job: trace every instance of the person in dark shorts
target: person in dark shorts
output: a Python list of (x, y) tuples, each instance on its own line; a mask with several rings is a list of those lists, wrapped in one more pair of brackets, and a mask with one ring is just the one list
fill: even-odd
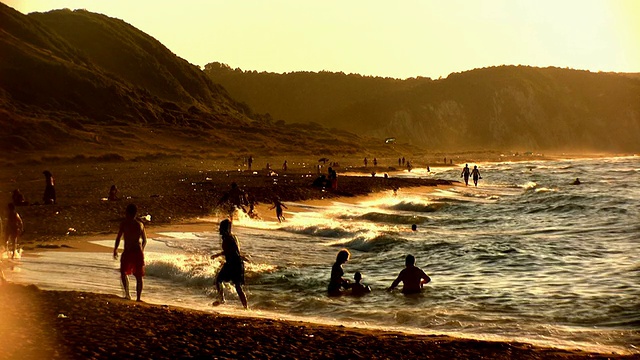
[(412, 255), (407, 255), (405, 259), (405, 267), (387, 290), (390, 291), (394, 289), (400, 282), (403, 282), (402, 294), (411, 294), (420, 293), (423, 286), (431, 281), (431, 278), (421, 269), (415, 266), (415, 257)]
[(220, 256), (225, 256), (225, 262), (216, 277), (215, 284), (220, 299), (212, 304), (216, 306), (225, 302), (224, 293), (221, 284), (224, 282), (230, 282), (234, 284), (239, 297), (245, 309), (248, 308), (247, 299), (242, 286), (243, 286), (245, 281), (244, 276), (244, 262), (239, 249), (239, 244), (236, 236), (231, 233), (231, 228), (232, 222), (228, 219), (221, 221), (219, 230), (222, 240), (222, 252), (212, 255), (211, 258), (214, 259)]
[(46, 169), (43, 173), (45, 177), (45, 189), (43, 197), (43, 202), (48, 205), (52, 204), (56, 204), (56, 200), (55, 183), (53, 176), (51, 172)]
[(466, 164), (461, 173), (461, 177), (463, 177), (465, 182), (465, 185), (468, 186), (468, 182), (470, 174), (470, 170), (468, 166), (468, 164)]
[(124, 250), (121, 256), (121, 263), (120, 270), (122, 283), (125, 293), (125, 298), (130, 300), (129, 284), (128, 275), (133, 274), (136, 279), (136, 287), (137, 301), (141, 301), (141, 294), (143, 289), (144, 263), (144, 251), (147, 241), (145, 229), (143, 223), (136, 218), (137, 208), (135, 204), (129, 204), (126, 209), (126, 217), (121, 223), (115, 242), (113, 253), (114, 260), (118, 258), (118, 248), (122, 237), (124, 236)]

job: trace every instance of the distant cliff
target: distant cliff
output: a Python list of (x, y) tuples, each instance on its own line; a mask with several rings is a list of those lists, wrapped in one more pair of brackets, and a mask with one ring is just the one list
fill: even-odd
[(246, 103), (257, 111), (270, 113), (274, 118), (292, 121), (309, 120), (324, 125), (380, 138), (395, 137), (398, 142), (405, 142), (434, 150), (516, 149), (540, 151), (579, 151), (638, 152), (640, 148), (640, 79), (636, 74), (595, 73), (567, 69), (506, 66), (487, 68), (452, 74), (445, 79), (414, 78), (405, 80), (323, 72), (304, 72), (283, 74), (263, 73), (233, 69), (221, 63), (210, 63), (204, 70), (214, 81), (223, 85), (233, 97)]

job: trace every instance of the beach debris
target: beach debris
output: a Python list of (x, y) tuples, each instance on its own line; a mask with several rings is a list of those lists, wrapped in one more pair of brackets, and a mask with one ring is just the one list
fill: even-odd
[(77, 233), (77, 230), (75, 228), (69, 227), (71, 228), (68, 228), (66, 235), (73, 235)]
[(322, 158), (321, 158), (317, 161), (319, 162), (323, 162), (325, 165), (329, 160), (329, 158), (324, 157)]
[(207, 181), (211, 181), (214, 180), (210, 177), (206, 177), (205, 180)]
[(139, 217), (140, 220), (145, 220), (149, 222), (151, 221), (151, 216), (152, 215), (148, 214), (147, 215)]
[(68, 318), (68, 316), (64, 315), (66, 314), (60, 313), (59, 313), (57, 317), (60, 318)]
[(102, 200), (100, 201), (108, 201), (108, 198), (104, 197), (100, 199)]
[(391, 137), (390, 138), (386, 138), (385, 140), (385, 144), (395, 143), (396, 139)]

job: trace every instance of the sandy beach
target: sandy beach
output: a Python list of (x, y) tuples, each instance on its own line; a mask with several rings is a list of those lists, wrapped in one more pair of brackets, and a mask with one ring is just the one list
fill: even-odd
[[(0, 359), (97, 359), (120, 358), (160, 359), (193, 358), (267, 359), (276, 358), (354, 358), (393, 359), (400, 358), (455, 359), (636, 359), (640, 357), (542, 348), (526, 344), (458, 339), (442, 336), (425, 336), (267, 319), (225, 316), (210, 312), (202, 312), (158, 304), (136, 303), (111, 295), (64, 291), (42, 291), (35, 287), (8, 283), (0, 287)], [(209, 228), (211, 224), (198, 221), (198, 217), (210, 215), (218, 200), (233, 181), (257, 198), (258, 212), (268, 220), (274, 217), (268, 206), (275, 195), (287, 202), (353, 198), (383, 191), (419, 186), (452, 185), (451, 181), (444, 179), (413, 179), (373, 177), (339, 177), (339, 191), (310, 187), (315, 175), (306, 169), (293, 170), (275, 177), (264, 172), (217, 170), (203, 171), (195, 165), (163, 166), (154, 163), (134, 166), (144, 171), (128, 171), (124, 163), (108, 163), (52, 167), (59, 191), (57, 206), (33, 205), (17, 208), (25, 221), (26, 232), (22, 242), (26, 257), (34, 252), (51, 250), (105, 252), (110, 250), (88, 242), (94, 239), (114, 236), (125, 206), (131, 201), (139, 205), (141, 215), (152, 214), (152, 221), (146, 224), (150, 236), (163, 231), (195, 231)], [(31, 200), (38, 197), (42, 187), (39, 181), (41, 166), (25, 168), (1, 179), (3, 195), (18, 185)], [(102, 200), (112, 182), (119, 185), (121, 200), (111, 202)]]

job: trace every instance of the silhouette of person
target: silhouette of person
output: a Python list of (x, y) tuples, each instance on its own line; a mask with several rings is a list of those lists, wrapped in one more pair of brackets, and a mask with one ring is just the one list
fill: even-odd
[(371, 292), (371, 288), (368, 286), (360, 283), (362, 276), (360, 272), (355, 272), (354, 277), (355, 283), (351, 285), (351, 295), (356, 296), (362, 296)]
[(367, 167), (368, 163), (368, 161), (366, 157), (364, 159), (364, 166)]
[(118, 190), (115, 184), (110, 187), (108, 198), (109, 201), (114, 201), (118, 200), (118, 195), (117, 197)]
[(254, 159), (253, 159), (252, 155), (250, 155), (247, 161), (248, 169), (249, 170), (253, 169), (252, 168), (252, 164)]
[(17, 206), (25, 206), (29, 205), (29, 203), (24, 197), (24, 196), (19, 189), (15, 189), (12, 193), (12, 200), (14, 205)]
[(283, 164), (282, 169), (285, 171), (287, 171), (288, 167), (287, 160), (285, 160)]
[(17, 249), (19, 236), (23, 233), (24, 229), (24, 225), (22, 220), (20, 216), (16, 211), (15, 205), (12, 203), (8, 203), (7, 228), (5, 232), (5, 243), (6, 251), (11, 253), (11, 258), (14, 259)]
[(350, 284), (349, 280), (343, 278), (344, 272), (342, 265), (348, 261), (350, 257), (350, 252), (346, 249), (341, 249), (336, 256), (336, 260), (332, 267), (330, 281), (328, 287), (328, 296), (338, 296), (342, 295), (342, 288), (346, 289), (350, 288)]
[(571, 184), (574, 185), (579, 185), (581, 184), (581, 180), (580, 182), (579, 178), (575, 178), (577, 179)]
[(482, 178), (480, 175), (480, 173), (477, 167), (477, 165), (475, 165), (474, 168), (471, 173), (475, 187), (477, 187), (478, 183), (478, 180)]
[(120, 270), (122, 283), (125, 293), (125, 299), (131, 300), (128, 275), (133, 274), (136, 279), (136, 300), (141, 302), (141, 296), (143, 288), (143, 284), (144, 268), (145, 264), (144, 259), (144, 251), (147, 241), (145, 229), (143, 223), (136, 218), (137, 208), (136, 204), (129, 204), (126, 208), (126, 217), (121, 223), (115, 242), (113, 253), (113, 258), (117, 260), (118, 256), (118, 248), (122, 237), (124, 237), (124, 250), (121, 256), (121, 263)]
[(226, 193), (222, 197), (218, 202), (217, 206), (227, 202), (229, 204), (228, 213), (231, 218), (237, 209), (240, 209), (246, 213), (247, 213), (245, 206), (247, 201), (246, 199), (245, 192), (238, 187), (237, 183), (233, 182), (231, 184), (231, 189)]
[(468, 164), (466, 164), (462, 171), (461, 176), (462, 177), (464, 177), (465, 185), (468, 186), (468, 182), (470, 174), (470, 170), (468, 166)]
[(228, 218), (221, 221), (219, 230), (222, 240), (221, 246), (222, 252), (212, 255), (211, 260), (221, 256), (225, 256), (225, 262), (216, 277), (215, 284), (218, 292), (219, 300), (213, 303), (214, 306), (225, 303), (224, 292), (221, 285), (224, 281), (233, 283), (244, 308), (248, 308), (247, 299), (243, 289), (245, 281), (245, 275), (244, 262), (240, 252), (238, 238), (232, 234), (231, 229), (232, 223)]
[(281, 222), (285, 220), (285, 218), (283, 214), (283, 208), (287, 208), (287, 206), (282, 203), (279, 198), (280, 197), (276, 197), (275, 201), (274, 199), (274, 205), (269, 209), (276, 209), (276, 215), (279, 222)]
[(410, 294), (419, 293), (424, 285), (430, 282), (431, 278), (421, 269), (415, 266), (415, 257), (412, 255), (407, 255), (405, 259), (405, 267), (387, 290), (390, 291), (394, 289), (400, 282), (403, 282), (402, 294)]
[(332, 190), (337, 190), (337, 172), (331, 167), (329, 167), (328, 170), (328, 179)]
[(398, 166), (401, 166), (402, 162), (402, 159), (400, 158), (398, 158)]
[(404, 166), (405, 162), (405, 157), (402, 157), (402, 163)]
[(417, 231), (417, 226), (416, 224), (412, 224), (411, 228), (413, 232)]
[(377, 159), (377, 158), (374, 157), (373, 161), (373, 165), (376, 166), (377, 166), (377, 162), (378, 164)]
[(46, 183), (43, 199), (44, 204), (56, 204), (56, 194), (54, 184), (54, 179), (52, 173), (47, 170), (43, 172), (43, 173), (45, 177), (45, 185)]

